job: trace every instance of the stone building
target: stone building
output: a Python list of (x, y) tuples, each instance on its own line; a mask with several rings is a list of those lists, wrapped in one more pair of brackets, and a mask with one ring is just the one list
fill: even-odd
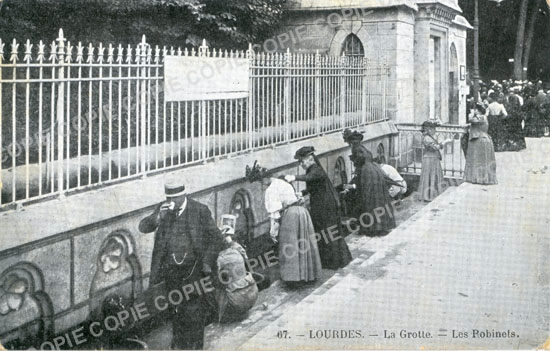
[(265, 44), (267, 50), (277, 45), (278, 49), (284, 50), (327, 53), (333, 55), (365, 56), (368, 60), (380, 61), (390, 65), (390, 75), (387, 89), (389, 116), (395, 123), (420, 123), (428, 118), (439, 118), (445, 124), (463, 124), (465, 120), (465, 102), (468, 89), (466, 82), (466, 44), (467, 30), (472, 28), (463, 16), (457, 0), (349, 0), (343, 1), (321, 0), (298, 0), (279, 34)]

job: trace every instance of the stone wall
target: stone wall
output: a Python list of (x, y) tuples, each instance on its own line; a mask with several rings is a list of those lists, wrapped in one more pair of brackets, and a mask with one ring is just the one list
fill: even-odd
[[(149, 275), (154, 234), (141, 234), (138, 230), (139, 221), (150, 213), (158, 202), (163, 200), (163, 184), (168, 179), (180, 179), (187, 184), (191, 197), (207, 205), (216, 219), (225, 213), (238, 211), (244, 207), (248, 210), (239, 212), (251, 216), (250, 239), (259, 238), (270, 230), (263, 202), (263, 189), (259, 182), (251, 184), (243, 178), (246, 165), (251, 165), (256, 159), (262, 166), (275, 170), (277, 174), (292, 174), (303, 173), (292, 158), (296, 149), (310, 144), (317, 149), (322, 163), (331, 178), (335, 179), (336, 163), (344, 164), (347, 178), (351, 177), (352, 169), (348, 156), (351, 152), (338, 132), (302, 141), (177, 170), (74, 195), (30, 205), (19, 211), (0, 214), (2, 240), (0, 244), (0, 339), (5, 344), (18, 339), (26, 339), (40, 346), (40, 341), (65, 332), (80, 323), (100, 315), (101, 304), (108, 295), (115, 293), (131, 301), (139, 300), (149, 287)], [(368, 139), (364, 143), (375, 155), (381, 149), (389, 160), (389, 138), (397, 129), (389, 122), (380, 122), (363, 128)], [(298, 191), (304, 188), (304, 183), (298, 183)]]

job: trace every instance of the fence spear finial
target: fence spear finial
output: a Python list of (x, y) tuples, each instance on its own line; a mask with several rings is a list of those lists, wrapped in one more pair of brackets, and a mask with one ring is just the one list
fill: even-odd
[(76, 57), (76, 62), (81, 63), (83, 58), (84, 52), (83, 54), (84, 49), (84, 45), (83, 47), (82, 44), (79, 40), (78, 45), (76, 48), (77, 52)]
[(65, 56), (66, 56), (65, 62), (70, 63), (72, 60), (72, 52), (74, 47), (72, 46), (70, 41), (67, 41), (66, 52)]
[(87, 57), (87, 63), (93, 63), (94, 49), (94, 48), (92, 44), (93, 43), (89, 43), (87, 51), (88, 52)]
[(117, 50), (117, 57), (116, 62), (120, 64), (123, 62), (123, 48), (121, 44), (119, 44)]
[(31, 60), (32, 54), (32, 50), (33, 44), (31, 44), (29, 39), (28, 38), (25, 44), (25, 51), (24, 62), (25, 60), (28, 64)]
[(109, 43), (108, 49), (107, 60), (108, 63), (112, 63), (114, 58), (114, 46), (113, 48), (112, 43)]
[(16, 40), (15, 38), (14, 38), (11, 45), (12, 49), (11, 54), (10, 61), (15, 62), (17, 61), (18, 57), (18, 51), (19, 45)]

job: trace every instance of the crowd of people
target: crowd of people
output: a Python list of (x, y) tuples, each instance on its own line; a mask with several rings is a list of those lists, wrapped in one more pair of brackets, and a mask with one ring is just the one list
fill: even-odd
[[(499, 82), (495, 80), (488, 83), (480, 82), (480, 88), (478, 100), (486, 110), (488, 133), (492, 139), (495, 151), (518, 151), (526, 148), (525, 137), (540, 137), (550, 134), (550, 90), (545, 92), (543, 81), (532, 82), (528, 81), (514, 81), (510, 79)], [(474, 98), (470, 97), (468, 101), (468, 111), (476, 110)]]
[[(477, 100), (470, 96), (467, 102), (468, 119), (469, 129), (462, 139), (462, 146), (466, 159), (464, 174), (464, 181), (475, 184), (490, 185), (497, 183), (495, 152), (508, 151), (520, 151), (526, 148), (525, 138), (549, 136), (550, 132), (550, 90), (545, 93), (542, 80), (537, 82), (507, 80), (500, 82), (494, 80), (486, 84), (481, 80)], [(435, 120), (427, 120), (421, 125), (423, 154), (419, 190), (420, 197), (425, 201), (431, 201), (443, 191), (444, 175), (441, 165), (442, 156), (441, 151), (450, 140), (439, 141), (436, 136), (436, 128), (439, 123)]]

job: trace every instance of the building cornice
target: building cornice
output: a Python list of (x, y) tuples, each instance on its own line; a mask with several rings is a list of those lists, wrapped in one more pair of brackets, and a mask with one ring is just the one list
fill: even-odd
[(324, 11), (331, 10), (354, 9), (366, 9), (387, 8), (404, 6), (411, 9), (417, 11), (418, 8), (414, 0), (341, 0), (337, 1), (331, 0), (296, 0), (291, 3), (290, 11)]
[(460, 14), (459, 7), (457, 11), (457, 9), (444, 4), (438, 1), (432, 1), (419, 4), (419, 9), (417, 17), (419, 19), (428, 19), (434, 22), (438, 22), (447, 26), (456, 25), (455, 20), (458, 15), (463, 18)]

